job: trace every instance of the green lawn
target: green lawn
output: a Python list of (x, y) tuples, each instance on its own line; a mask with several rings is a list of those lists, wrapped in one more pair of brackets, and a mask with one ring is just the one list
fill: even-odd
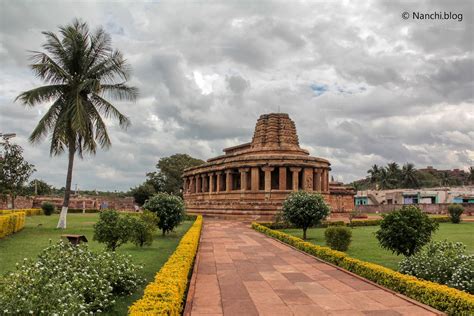
[[(374, 233), (379, 229), (379, 226), (369, 226), (365, 227), (357, 227), (353, 228), (352, 242), (347, 253), (349, 256), (370, 262), (376, 263), (393, 269), (397, 269), (398, 263), (402, 258), (402, 256), (397, 256), (386, 250), (382, 249), (379, 245)], [(442, 240), (446, 239), (450, 241), (463, 242), (467, 247), (467, 251), (474, 254), (474, 240), (473, 236), (474, 230), (474, 223), (463, 222), (459, 224), (440, 223), (439, 229), (434, 235), (434, 240)], [(308, 229), (308, 241), (320, 245), (326, 246), (324, 238), (324, 228)], [(302, 230), (298, 229), (284, 229), (282, 231), (301, 238), (302, 236)]]
[[(15, 234), (0, 240), (0, 275), (14, 270), (16, 262), (20, 262), (25, 258), (34, 258), (39, 254), (41, 250), (48, 246), (50, 242), (57, 242), (62, 234), (82, 234), (86, 236), (89, 241), (89, 246), (91, 250), (98, 251), (104, 251), (104, 246), (92, 240), (93, 234), (93, 225), (98, 219), (98, 214), (68, 214), (68, 228), (65, 230), (58, 230), (55, 228), (58, 220), (58, 215), (46, 216), (39, 216), (27, 217), (25, 229)], [(148, 280), (135, 293), (129, 296), (118, 298), (113, 310), (109, 311), (111, 315), (126, 315), (128, 306), (142, 296), (144, 287), (153, 279), (156, 273), (174, 251), (181, 238), (191, 225), (192, 221), (187, 221), (180, 225), (175, 231), (164, 237), (157, 231), (155, 234), (153, 245), (141, 248), (129, 243), (120, 247), (117, 252), (122, 254), (131, 255), (134, 262), (143, 266), (142, 275)]]

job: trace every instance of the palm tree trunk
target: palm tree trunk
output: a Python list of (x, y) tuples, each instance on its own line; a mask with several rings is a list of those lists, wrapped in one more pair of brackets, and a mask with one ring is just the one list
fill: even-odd
[(69, 149), (69, 156), (67, 176), (66, 181), (65, 194), (63, 203), (59, 219), (57, 226), (57, 228), (65, 229), (66, 228), (66, 224), (67, 214), (70, 198), (71, 191), (72, 175), (74, 159), (75, 151), (75, 146), (70, 144)]

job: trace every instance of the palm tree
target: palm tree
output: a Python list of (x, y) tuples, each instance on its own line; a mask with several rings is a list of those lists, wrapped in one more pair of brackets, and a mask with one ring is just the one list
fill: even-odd
[(417, 172), (414, 166), (414, 164), (410, 163), (406, 163), (402, 168), (401, 173), (401, 177), (403, 186), (406, 187), (411, 188), (415, 188), (419, 187), (419, 181), (417, 176)]
[(76, 153), (81, 159), (84, 153), (95, 154), (98, 144), (102, 149), (112, 146), (103, 117), (117, 119), (120, 127), (125, 128), (130, 124), (129, 119), (103, 97), (107, 96), (120, 100), (135, 100), (137, 96), (137, 89), (126, 85), (129, 75), (129, 68), (124, 58), (120, 52), (112, 49), (110, 36), (101, 28), (93, 32), (89, 31), (87, 24), (75, 19), (72, 24), (59, 27), (59, 35), (52, 32), (43, 32), (47, 40), (42, 46), (46, 52), (33, 52), (31, 68), (38, 77), (48, 84), (22, 93), (15, 99), (21, 101), (24, 105), (32, 107), (43, 102), (52, 102), (49, 108), (29, 137), (30, 143), (38, 143), (49, 134), (51, 135), (50, 155), (58, 155), (68, 150), (68, 166), (64, 198), (57, 228), (66, 228), (66, 220), (70, 197), (73, 165)]
[(370, 183), (376, 184), (379, 182), (380, 176), (380, 167), (376, 164), (374, 164), (367, 172), (370, 176), (369, 175)]
[(442, 186), (449, 186), (451, 183), (451, 178), (448, 172), (447, 173), (446, 171), (441, 174), (441, 178), (440, 181)]

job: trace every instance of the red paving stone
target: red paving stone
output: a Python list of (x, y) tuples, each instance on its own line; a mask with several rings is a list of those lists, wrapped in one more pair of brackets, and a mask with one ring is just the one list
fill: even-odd
[(206, 220), (204, 223), (201, 242), (194, 274), (194, 295), (188, 301), (187, 311), (193, 315), (348, 315), (437, 315), (433, 311), (375, 285), (344, 271), (306, 255), (251, 229), (245, 224), (233, 221)]

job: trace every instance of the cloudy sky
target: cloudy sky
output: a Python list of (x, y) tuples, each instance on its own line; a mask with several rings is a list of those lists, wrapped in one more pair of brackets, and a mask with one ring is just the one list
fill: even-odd
[[(279, 111), (289, 113), (296, 124), (302, 146), (313, 155), (331, 160), (334, 178), (347, 182), (364, 177), (371, 164), (414, 162), (417, 167), (432, 165), (439, 168), (467, 168), (474, 163), (474, 61), (473, 1), (368, 1), (364, 4), (360, 1), (179, 1), (46, 1), (0, 0), (0, 132), (14, 132), (18, 135), (14, 140), (25, 148), (25, 157), (39, 169), (34, 176), (60, 187), (65, 185), (66, 156), (50, 157), (47, 139), (42, 145), (30, 146), (27, 138), (49, 104), (27, 109), (12, 100), (21, 92), (41, 84), (28, 68), (28, 50), (40, 50), (43, 39), (42, 30), (54, 31), (78, 16), (93, 27), (102, 26), (111, 34), (114, 47), (122, 51), (133, 68), (131, 83), (139, 88), (140, 96), (136, 103), (118, 103), (117, 107), (131, 119), (133, 125), (124, 132), (111, 121), (109, 125), (113, 148), (76, 162), (73, 183), (84, 189), (125, 190), (142, 182), (147, 171), (151, 171), (159, 158), (177, 153), (186, 153), (203, 160), (221, 154), (223, 148), (249, 141), (259, 114)], [(412, 12), (428, 13), (439, 12), (462, 14), (462, 20), (413, 20)], [(409, 20), (401, 19), (404, 11), (410, 12)]]

